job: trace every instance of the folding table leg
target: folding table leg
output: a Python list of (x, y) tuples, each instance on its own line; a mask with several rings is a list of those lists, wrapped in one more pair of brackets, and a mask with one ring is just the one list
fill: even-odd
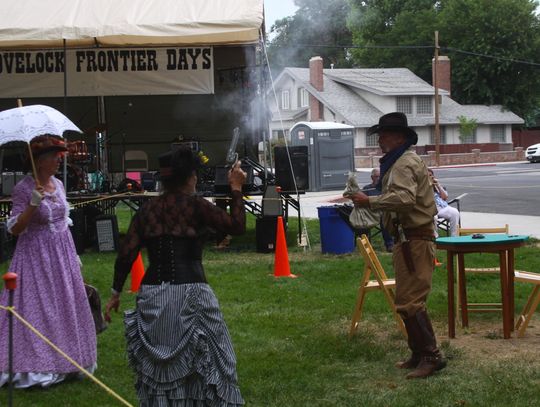
[(503, 337), (506, 339), (510, 338), (511, 332), (511, 328), (509, 325), (511, 321), (510, 310), (510, 298), (508, 277), (508, 268), (506, 251), (502, 249), (499, 253), (500, 270), (501, 290), (502, 303), (503, 325)]
[(468, 327), (468, 309), (466, 287), (466, 282), (464, 260), (464, 255), (459, 253), (458, 258), (458, 283), (459, 297), (461, 309), (462, 328)]

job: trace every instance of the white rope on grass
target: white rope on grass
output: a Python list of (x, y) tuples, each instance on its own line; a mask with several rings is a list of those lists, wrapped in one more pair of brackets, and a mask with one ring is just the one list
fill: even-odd
[(24, 325), (50, 346), (63, 357), (85, 375), (97, 384), (108, 393), (119, 401), (126, 406), (133, 407), (133, 405), (128, 402), (102, 382), (93, 375), (87, 371), (74, 360), (65, 353), (58, 347), (47, 338), (27, 321), (19, 314), (16, 312), (14, 307), (0, 306), (0, 309), (10, 312)]

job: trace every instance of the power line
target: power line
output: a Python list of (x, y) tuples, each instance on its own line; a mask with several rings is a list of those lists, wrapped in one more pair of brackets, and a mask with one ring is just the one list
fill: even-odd
[[(312, 44), (297, 44), (294, 48), (302, 47), (303, 48), (321, 48), (344, 49), (433, 49), (434, 45), (334, 45)], [(451, 47), (440, 47), (441, 50), (475, 56), (520, 64), (535, 66), (540, 66), (540, 63), (529, 61), (499, 56), (468, 51), (463, 50)], [(285, 48), (293, 48), (291, 47), (282, 47)]]
[(471, 55), (494, 59), (511, 62), (516, 63), (525, 64), (535, 66), (540, 66), (540, 63), (538, 63), (530, 61), (520, 60), (511, 58), (495, 56), (493, 55), (484, 54), (468, 51), (466, 51), (450, 47), (441, 47), (441, 49), (442, 49), (453, 52), (466, 54), (467, 55)]
[(365, 48), (380, 49), (389, 48), (400, 49), (425, 49), (434, 48), (433, 45), (400, 45), (344, 45), (324, 45), (320, 44), (316, 45), (310, 44), (298, 44), (294, 47), (307, 47), (328, 48), (332, 48), (355, 49)]

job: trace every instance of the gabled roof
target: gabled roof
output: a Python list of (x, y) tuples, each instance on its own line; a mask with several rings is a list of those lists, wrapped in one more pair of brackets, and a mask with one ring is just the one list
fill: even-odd
[[(434, 95), (434, 88), (406, 68), (372, 69), (323, 69), (324, 82), (323, 91), (319, 91), (310, 84), (309, 68), (294, 68), (288, 67), (282, 71), (275, 81), (275, 87), (279, 88), (288, 76), (294, 79), (299, 87), (303, 87), (325, 105), (328, 109), (343, 116), (348, 124), (361, 128), (371, 126), (378, 122), (379, 117), (384, 113), (363, 98), (356, 90), (360, 90), (382, 96), (419, 95)], [(513, 112), (503, 110), (500, 105), (485, 106), (481, 105), (461, 105), (450, 98), (447, 91), (439, 90), (442, 100), (440, 114), (440, 124), (459, 124), (458, 116), (465, 116), (470, 119), (474, 119), (483, 124), (521, 124), (525, 122)], [(410, 126), (422, 126), (433, 125), (434, 121), (432, 116), (412, 116), (408, 116)]]
[(291, 110), (282, 110), (281, 113), (281, 120), (285, 121), (290, 120), (294, 120), (299, 118), (307, 114), (308, 111), (308, 107), (302, 107), (302, 108)]
[[(435, 91), (433, 87), (406, 68), (394, 68), (382, 69), (329, 69), (323, 70), (324, 75), (328, 78), (351, 87), (367, 91), (375, 94), (384, 96), (399, 95), (433, 95)], [(448, 92), (441, 89), (439, 94), (448, 94)]]
[(368, 127), (377, 122), (382, 113), (362, 98), (347, 86), (325, 77), (324, 90), (321, 92), (317, 91), (309, 82), (309, 69), (305, 68), (286, 68), (276, 79), (276, 87), (287, 76), (291, 76), (319, 100), (329, 109), (343, 116), (348, 124), (358, 127)]
[(459, 122), (458, 116), (464, 116), (470, 119), (476, 119), (478, 123), (489, 124), (523, 124), (524, 120), (513, 112), (506, 110), (505, 111), (501, 105), (492, 105), (488, 106), (484, 105), (461, 105), (448, 97), (442, 97), (440, 120), (440, 124), (458, 124)]

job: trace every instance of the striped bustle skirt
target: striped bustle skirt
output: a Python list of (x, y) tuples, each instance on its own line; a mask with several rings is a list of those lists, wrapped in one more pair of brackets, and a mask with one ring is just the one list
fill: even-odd
[(244, 404), (237, 383), (236, 360), (229, 333), (219, 308), (218, 301), (209, 285), (204, 283), (173, 285), (165, 283), (159, 285), (142, 285), (138, 294), (136, 310), (126, 311), (124, 320), (126, 332), (128, 359), (137, 376), (136, 387), (140, 405), (144, 407), (179, 406), (223, 406), (232, 407)]

